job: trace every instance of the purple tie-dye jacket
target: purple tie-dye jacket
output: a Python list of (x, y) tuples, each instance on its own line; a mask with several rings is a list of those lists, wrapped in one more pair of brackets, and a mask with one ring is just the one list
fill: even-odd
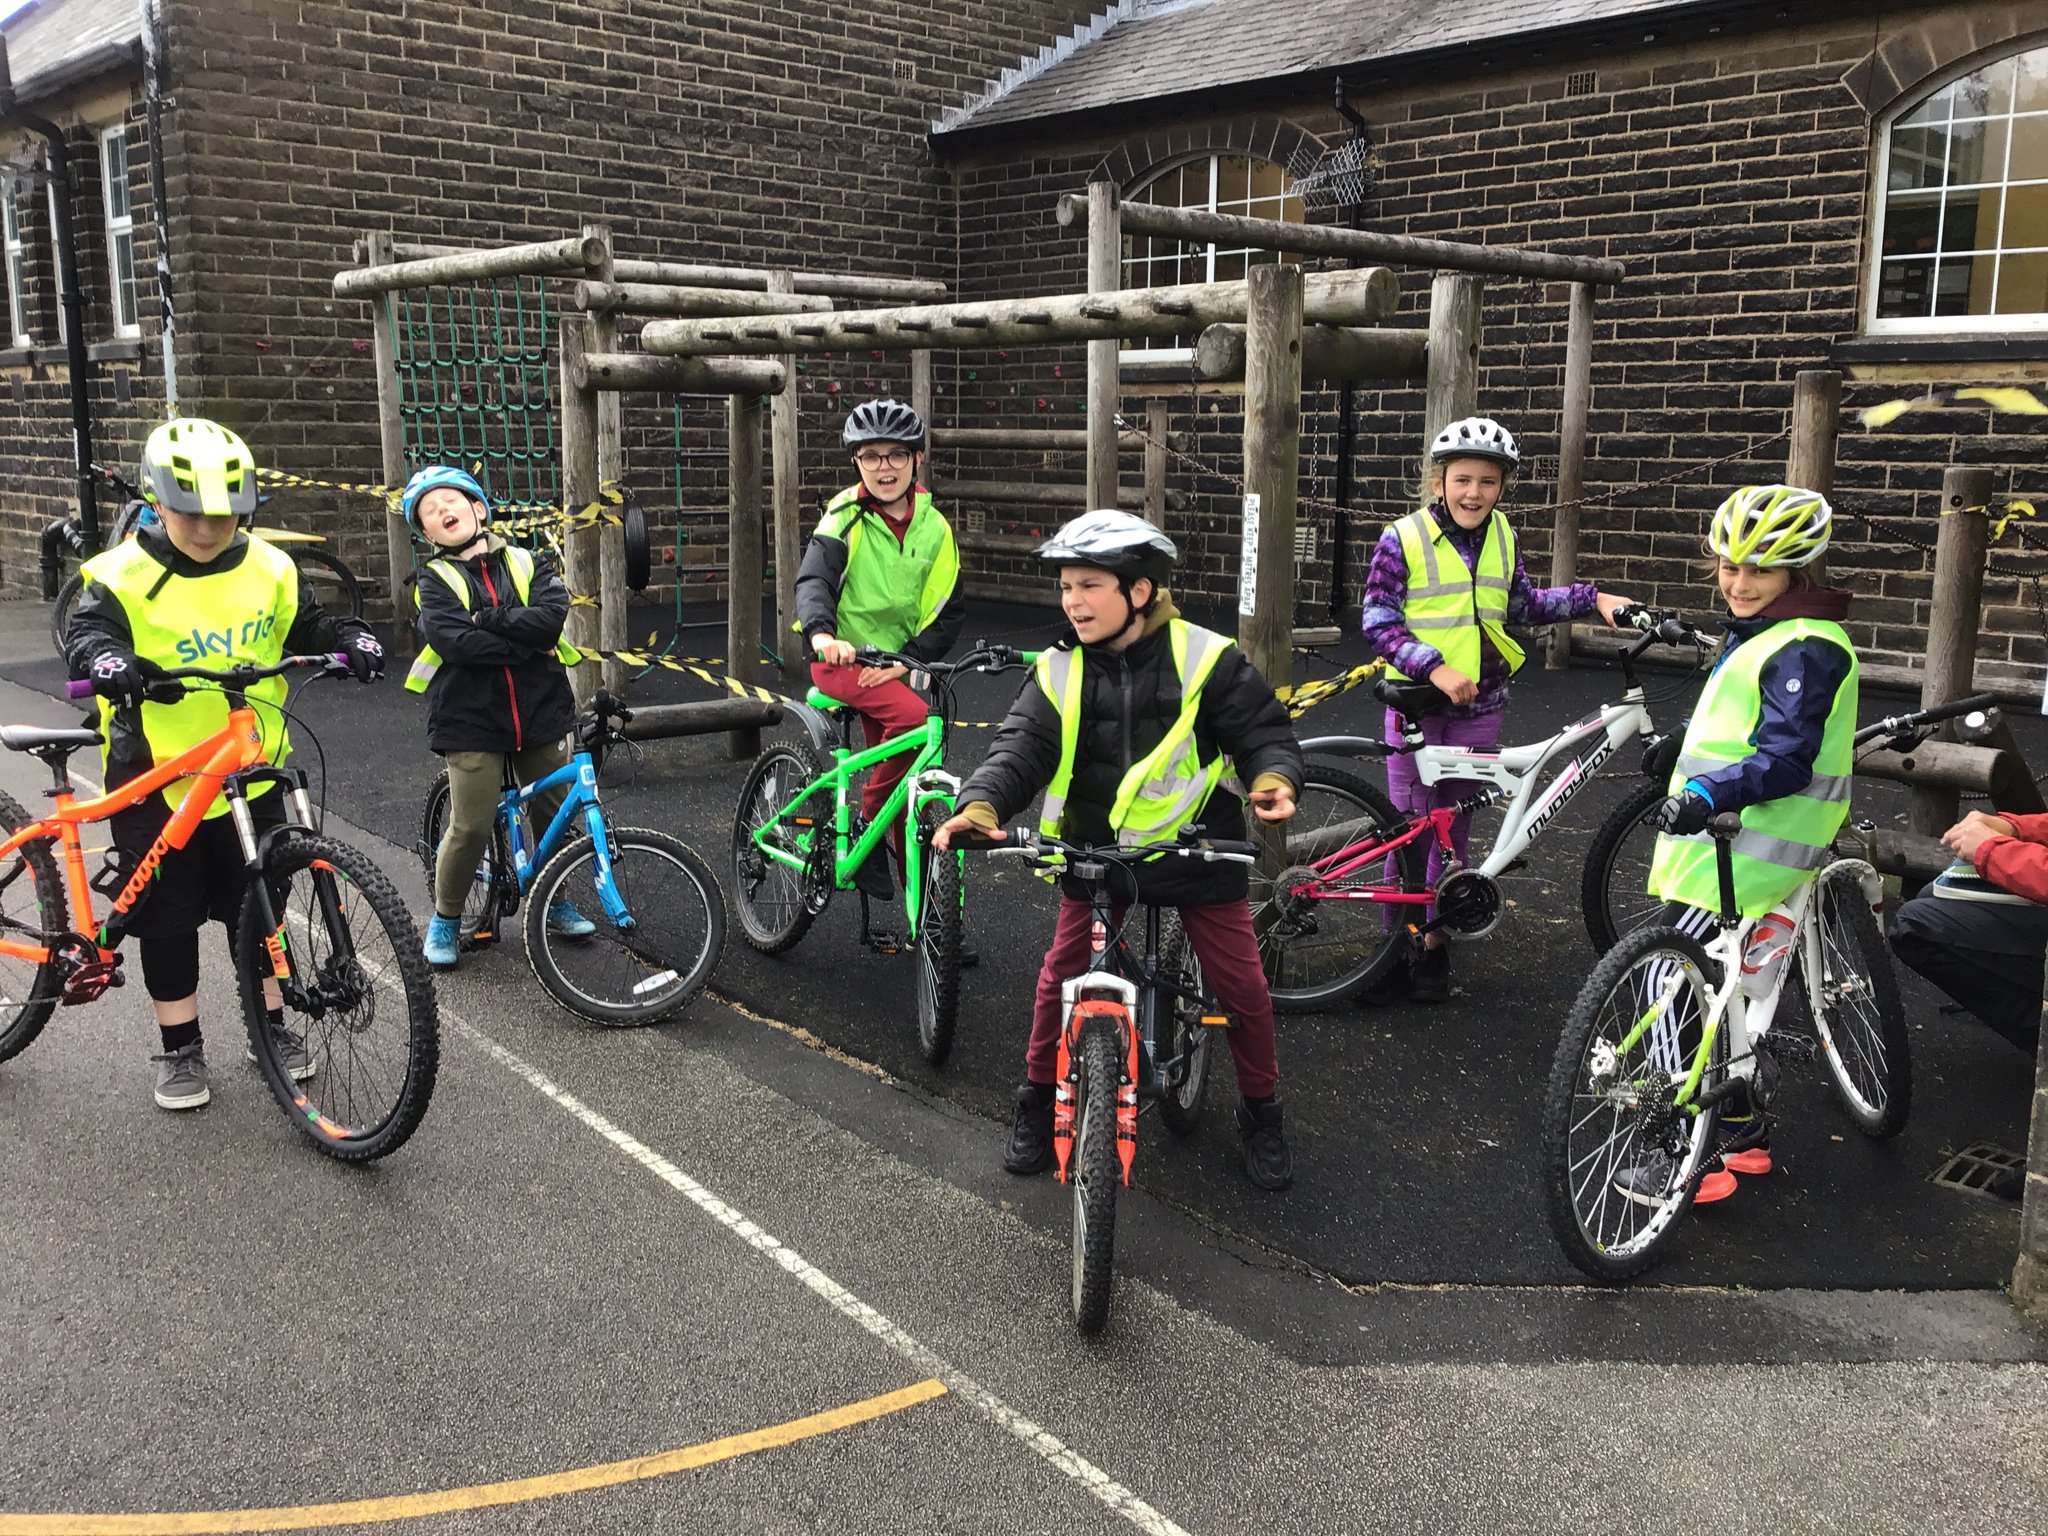
[[(1365, 585), (1362, 620), (1364, 636), (1371, 650), (1407, 676), (1422, 679), (1444, 661), (1441, 652), (1415, 637), (1404, 622), (1408, 584), (1406, 557), (1391, 523), (1378, 540)], [(1597, 611), (1597, 588), (1589, 582), (1551, 588), (1532, 587), (1518, 545), (1507, 602), (1507, 622), (1517, 626), (1541, 626), (1577, 618)], [(1469, 705), (1448, 707), (1443, 714), (1468, 718), (1505, 711), (1510, 675), (1506, 659), (1482, 639), (1477, 698)], [(1432, 508), (1446, 539), (1470, 568), (1476, 563), (1485, 527), (1469, 531), (1459, 527), (1440, 503)]]

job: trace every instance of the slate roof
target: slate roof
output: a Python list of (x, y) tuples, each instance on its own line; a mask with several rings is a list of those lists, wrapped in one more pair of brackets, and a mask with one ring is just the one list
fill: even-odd
[(1399, 57), (1584, 25), (1726, 8), (1706, 0), (1122, 0), (1006, 74), (983, 95), (946, 114), (932, 126), (935, 136), (1240, 83), (1395, 60)]
[(0, 25), (8, 46), (8, 60), (17, 101), (31, 103), (78, 81), (127, 63), (141, 44), (142, 24), (140, 0), (39, 0)]

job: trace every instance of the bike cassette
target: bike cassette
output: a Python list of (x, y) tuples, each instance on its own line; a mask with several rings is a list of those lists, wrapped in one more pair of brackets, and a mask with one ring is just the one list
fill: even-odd
[(1492, 877), (1470, 868), (1447, 873), (1439, 882), (1433, 894), (1436, 928), (1467, 938), (1485, 937), (1497, 927), (1504, 913), (1504, 902), (1498, 882)]
[(1318, 931), (1316, 919), (1317, 900), (1305, 893), (1327, 878), (1311, 866), (1297, 865), (1283, 870), (1273, 881), (1270, 911), (1275, 932), (1287, 937), (1312, 935)]

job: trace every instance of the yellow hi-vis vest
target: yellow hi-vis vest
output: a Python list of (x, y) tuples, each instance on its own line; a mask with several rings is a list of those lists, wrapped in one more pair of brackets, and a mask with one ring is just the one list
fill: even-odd
[[(1516, 539), (1505, 517), (1492, 513), (1481, 542), (1477, 573), (1468, 567), (1430, 510), (1422, 509), (1394, 523), (1406, 561), (1408, 588), (1404, 614), (1406, 626), (1419, 640), (1439, 650), (1448, 666), (1476, 681), (1481, 670), (1481, 633), (1506, 660), (1512, 673), (1523, 664), (1525, 652), (1506, 632), (1507, 603), (1516, 559)], [(1404, 676), (1390, 667), (1392, 676)]]
[[(1156, 747), (1128, 769), (1119, 784), (1109, 819), (1120, 846), (1128, 847), (1168, 840), (1193, 820), (1225, 775), (1227, 761), (1221, 754), (1207, 764), (1200, 761), (1194, 727), (1204, 685), (1233, 640), (1176, 618), (1168, 626), (1172, 657), (1182, 688), (1182, 710)], [(1042, 833), (1059, 837), (1076, 764), (1081, 717), (1083, 651), (1077, 647), (1042, 651), (1034, 669), (1038, 684), (1057, 710), (1061, 727), (1061, 758), (1045, 794), (1039, 822)]]
[[(503, 551), (516, 595), (521, 605), (529, 603), (531, 583), (535, 567), (532, 552), (517, 546), (506, 546)], [(416, 578), (415, 593), (416, 610), (421, 605), (416, 582), (431, 571), (451, 589), (464, 611), (471, 609), (471, 592), (465, 579), (444, 560), (436, 558), (422, 567)], [(409, 691), (424, 692), (443, 664), (443, 658), (429, 645), (423, 645), (409, 672), (404, 687)], [(581, 653), (559, 636), (554, 647), (554, 656), (566, 666), (574, 666), (582, 660)]]
[(836, 607), (836, 637), (853, 645), (894, 652), (931, 625), (954, 595), (960, 572), (958, 546), (951, 529), (929, 493), (921, 489), (913, 492), (911, 517), (900, 545), (892, 532), (878, 537), (863, 558), (868, 517), (857, 485), (840, 493), (827, 507), (815, 533), (845, 542), (848, 557)]
[[(134, 653), (163, 667), (275, 666), (299, 612), (298, 569), (285, 553), (259, 539), (249, 539), (241, 561), (232, 569), (197, 577), (170, 573), (132, 538), (91, 559), (80, 570), (88, 585), (99, 583), (119, 599), (128, 621)], [(225, 694), (217, 689), (196, 684), (176, 703), (142, 703), (142, 729), (154, 763), (160, 766), (225, 727), (230, 710)], [(289, 746), (282, 715), (263, 704), (282, 705), (288, 688), (281, 675), (256, 682), (242, 691), (255, 707), (270, 762), (283, 763)], [(191, 780), (179, 779), (163, 788), (164, 799), (175, 809), (191, 789)], [(102, 736), (111, 739), (113, 704), (101, 698), (99, 711)], [(207, 819), (226, 813), (226, 802), (218, 797), (205, 813)], [(273, 784), (252, 786), (251, 799), (269, 791)]]
[[(1708, 679), (1684, 739), (1667, 791), (1679, 794), (1687, 780), (1749, 757), (1762, 712), (1760, 676), (1769, 660), (1785, 646), (1811, 637), (1839, 645), (1849, 656), (1850, 668), (1833, 701), (1809, 784), (1796, 793), (1740, 810), (1742, 828), (1732, 842), (1735, 894), (1740, 915), (1749, 919), (1767, 914), (1827, 863), (1833, 838), (1848, 815), (1860, 670), (1854, 649), (1842, 627), (1831, 621), (1801, 618), (1783, 621), (1735, 648)], [(1710, 833), (1687, 836), (1658, 835), (1649, 884), (1650, 894), (1716, 912), (1720, 904), (1715, 848)]]

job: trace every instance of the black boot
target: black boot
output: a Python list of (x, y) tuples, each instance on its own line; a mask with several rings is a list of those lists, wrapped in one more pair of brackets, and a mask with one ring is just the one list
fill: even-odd
[(1241, 1098), (1237, 1113), (1237, 1123), (1245, 1148), (1245, 1166), (1248, 1177), (1260, 1189), (1275, 1193), (1287, 1189), (1292, 1183), (1291, 1156), (1284, 1136), (1281, 1105), (1276, 1098), (1254, 1100)]
[(1014, 1091), (1015, 1119), (1004, 1157), (1005, 1170), (1018, 1175), (1038, 1174), (1051, 1166), (1054, 1160), (1053, 1137), (1054, 1086), (1025, 1082)]
[(1439, 1003), (1447, 1000), (1450, 994), (1451, 951), (1447, 944), (1433, 949), (1425, 948), (1411, 970), (1407, 993), (1410, 1002)]

